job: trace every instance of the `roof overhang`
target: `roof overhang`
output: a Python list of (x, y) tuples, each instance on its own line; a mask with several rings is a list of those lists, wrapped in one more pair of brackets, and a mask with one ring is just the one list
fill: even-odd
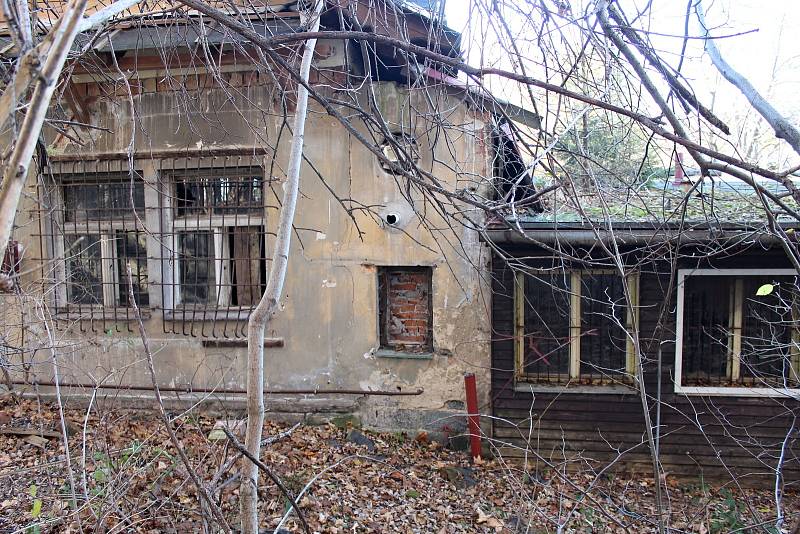
[[(506, 224), (496, 223), (487, 226), (481, 233), (482, 240), (499, 246), (530, 247), (564, 245), (579, 247), (591, 246), (601, 243), (615, 243), (622, 246), (634, 246), (638, 247), (668, 243), (684, 245), (716, 243), (730, 245), (743, 245), (760, 244), (766, 246), (773, 246), (781, 244), (781, 238), (767, 231), (764, 223), (724, 223), (716, 225), (705, 223), (692, 224), (688, 222), (684, 224), (629, 223), (623, 222), (610, 225), (599, 223), (594, 227), (588, 224), (572, 223), (527, 223), (517, 224), (511, 221)], [(781, 223), (783, 230), (792, 230), (791, 235), (795, 236), (794, 230), (800, 230), (800, 223)]]
[(425, 67), (418, 75), (443, 84), (452, 90), (460, 92), (470, 97), (475, 104), (482, 110), (499, 118), (506, 118), (515, 122), (538, 130), (541, 126), (541, 119), (539, 115), (520, 106), (511, 103), (493, 95), (478, 83), (450, 76), (430, 67)]

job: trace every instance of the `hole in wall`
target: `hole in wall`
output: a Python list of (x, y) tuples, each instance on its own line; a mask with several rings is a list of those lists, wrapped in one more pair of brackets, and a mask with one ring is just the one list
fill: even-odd
[(390, 213), (385, 216), (385, 220), (387, 224), (392, 226), (396, 225), (399, 221), (400, 219), (399, 215), (392, 213)]

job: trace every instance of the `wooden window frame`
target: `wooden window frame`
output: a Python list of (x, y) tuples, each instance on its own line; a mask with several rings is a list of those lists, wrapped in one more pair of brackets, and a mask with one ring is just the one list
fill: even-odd
[[(726, 366), (727, 378), (733, 382), (740, 380), (741, 366), (742, 336), (744, 303), (743, 286), (743, 279), (747, 277), (770, 275), (778, 276), (797, 275), (795, 269), (698, 269), (679, 269), (677, 276), (677, 293), (675, 352), (675, 370), (674, 391), (679, 394), (713, 396), (774, 397), (789, 397), (800, 398), (800, 388), (783, 388), (767, 385), (748, 387), (743, 385), (731, 386), (682, 386), (683, 364), (683, 323), (685, 300), (685, 285), (687, 277), (704, 276), (726, 276), (737, 277), (731, 289), (729, 320), (728, 344), (730, 352)], [(800, 374), (800, 331), (796, 328), (792, 333), (791, 358), (790, 364), (793, 374)]]
[[(569, 374), (544, 379), (524, 373), (525, 315), (525, 277), (529, 274), (553, 275), (553, 271), (539, 270), (519, 271), (515, 274), (514, 303), (515, 380), (529, 384), (555, 384), (569, 386), (571, 382), (581, 381), (580, 369), (581, 333), (581, 282), (584, 275), (599, 275), (618, 274), (618, 271), (603, 269), (575, 269), (565, 271), (570, 277)], [(633, 304), (633, 311), (629, 307), (626, 311), (626, 373), (613, 383), (629, 385), (634, 382), (636, 361), (635, 348), (631, 333), (638, 329), (639, 321), (639, 272), (633, 272), (625, 276), (627, 288)], [(597, 382), (588, 384), (582, 383), (574, 385), (596, 388), (610, 384)]]

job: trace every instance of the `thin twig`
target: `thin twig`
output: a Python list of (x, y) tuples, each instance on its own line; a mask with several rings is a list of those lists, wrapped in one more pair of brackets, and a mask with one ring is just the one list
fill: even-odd
[(289, 501), (292, 509), (296, 512), (305, 532), (309, 534), (312, 532), (295, 498), (282, 482), (269, 468), (269, 467), (260, 460), (252, 455), (236, 438), (227, 427), (223, 426), (222, 429), (232, 444), (237, 450), (266, 474), (278, 487), (283, 494)]
[(171, 441), (183, 463), (192, 482), (197, 489), (201, 507), (203, 503), (207, 505), (218, 524), (228, 534), (232, 532), (220, 509), (211, 499), (205, 487), (192, 466), (172, 427), (169, 417), (165, 411), (154, 367), (153, 359), (148, 340), (139, 309), (134, 297), (135, 292), (130, 264), (126, 264), (129, 292), (129, 302), (137, 322), (140, 335), (142, 341), (155, 396), (161, 417)]

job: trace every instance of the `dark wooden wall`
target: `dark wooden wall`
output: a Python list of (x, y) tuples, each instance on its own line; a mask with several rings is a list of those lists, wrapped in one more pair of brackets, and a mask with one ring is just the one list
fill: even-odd
[[(773, 479), (784, 439), (789, 435), (789, 446), (785, 455), (785, 479), (788, 484), (800, 485), (800, 401), (775, 398), (715, 397), (675, 395), (673, 387), (675, 306), (674, 291), (660, 338), (656, 328), (670, 282), (668, 263), (645, 263), (640, 274), (640, 332), (644, 353), (646, 390), (650, 398), (650, 413), (655, 425), (658, 383), (657, 348), (661, 346), (661, 426), (660, 459), (666, 472), (676, 475), (728, 479), (735, 476), (748, 485), (759, 485)], [(572, 467), (600, 469), (615, 459), (619, 468), (652, 472), (650, 453), (646, 440), (642, 401), (638, 394), (597, 394), (570, 392), (534, 394), (514, 391), (513, 294), (513, 273), (505, 259), (496, 258), (493, 262), (493, 293), (492, 392), (493, 436), (505, 455), (522, 456), (526, 450), (536, 452), (527, 456), (536, 463), (536, 455), (556, 464), (568, 458)], [(720, 267), (783, 268), (788, 266), (781, 257), (757, 251), (708, 264)], [(535, 262), (530, 251), (526, 251), (526, 263)]]

